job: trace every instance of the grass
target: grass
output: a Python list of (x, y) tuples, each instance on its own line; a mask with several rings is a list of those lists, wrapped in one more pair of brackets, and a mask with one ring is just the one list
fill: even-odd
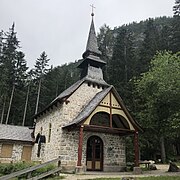
[(156, 177), (145, 177), (139, 178), (136, 180), (180, 180), (180, 176), (160, 176)]
[(65, 179), (65, 176), (57, 176), (50, 178), (46, 178), (46, 180), (56, 180)]
[[(156, 177), (137, 177), (133, 179), (135, 180), (180, 180), (180, 176), (160, 176)], [(95, 178), (97, 179), (92, 179), (95, 180), (120, 180), (123, 178)], [(126, 179), (128, 180), (128, 178)]]

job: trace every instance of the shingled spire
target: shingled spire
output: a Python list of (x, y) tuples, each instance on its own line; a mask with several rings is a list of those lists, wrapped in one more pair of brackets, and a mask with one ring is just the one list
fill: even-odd
[(87, 43), (85, 52), (83, 53), (82, 58), (83, 56), (83, 60), (82, 62), (78, 67), (82, 69), (81, 75), (81, 79), (82, 78), (86, 77), (88, 80), (96, 82), (100, 84), (107, 84), (104, 80), (103, 78), (102, 67), (107, 63), (100, 59), (101, 53), (102, 55), (101, 51), (99, 51), (98, 47), (96, 33), (95, 34), (94, 20), (93, 22), (94, 13), (93, 13), (91, 14), (92, 18), (89, 34)]
[(92, 55), (99, 56), (97, 57), (101, 56), (102, 52), (101, 54), (101, 51), (99, 51), (97, 43), (97, 40), (95, 30), (93, 18), (93, 17), (92, 15), (92, 20), (89, 33), (88, 39), (86, 47), (86, 50), (83, 54), (83, 58), (85, 58), (89, 55), (91, 54)]

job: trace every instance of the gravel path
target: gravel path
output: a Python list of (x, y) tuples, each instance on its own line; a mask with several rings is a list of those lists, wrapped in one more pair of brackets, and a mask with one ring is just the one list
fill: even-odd
[(156, 176), (180, 176), (180, 172), (174, 173), (167, 172), (168, 170), (169, 165), (156, 165), (157, 169), (158, 170), (144, 171), (143, 174), (137, 175), (133, 175), (133, 173), (131, 172), (86, 172), (83, 174), (60, 174), (66, 177), (65, 179), (68, 180), (83, 180), (99, 178), (112, 178), (135, 177), (139, 177)]

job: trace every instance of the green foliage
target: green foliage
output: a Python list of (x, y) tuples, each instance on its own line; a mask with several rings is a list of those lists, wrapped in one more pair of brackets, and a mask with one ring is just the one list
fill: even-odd
[[(152, 176), (148, 177), (135, 177), (135, 180), (180, 180), (180, 177), (178, 176)], [(118, 177), (116, 178), (96, 178), (93, 180), (120, 180), (120, 178)]]
[(48, 165), (42, 168), (38, 169), (34, 171), (33, 170), (32, 177), (37, 176), (41, 174), (49, 171), (54, 169), (55, 167), (55, 165), (51, 164)]
[(38, 57), (34, 66), (33, 73), (34, 78), (37, 79), (41, 78), (41, 77), (49, 72), (49, 69), (47, 68), (49, 65), (48, 63), (50, 59), (48, 59), (46, 54), (44, 50), (40, 55), (39, 59)]
[(138, 66), (139, 69), (138, 70), (140, 73), (148, 71), (150, 61), (158, 49), (159, 51), (160, 49), (160, 44), (159, 46), (160, 36), (160, 32), (154, 22), (154, 19), (149, 19), (149, 21), (147, 23), (146, 30), (145, 28), (144, 35), (144, 40), (142, 44), (142, 46), (140, 50), (140, 60)]
[[(132, 111), (131, 113), (140, 123), (145, 130), (145, 132), (140, 138), (142, 153), (145, 158), (152, 158), (154, 153), (159, 153), (159, 133), (169, 137), (169, 140), (165, 139), (165, 144), (170, 142), (179, 145), (179, 111), (178, 113), (179, 103), (177, 100), (179, 97), (177, 90), (179, 88), (178, 81), (179, 72), (177, 72), (175, 61), (179, 58), (179, 54), (174, 55), (167, 52), (158, 54), (151, 64), (151, 60), (158, 50), (170, 50), (175, 53), (180, 51), (180, 30), (179, 7), (179, 0), (175, 0), (174, 17), (162, 17), (133, 23), (119, 27), (112, 28), (106, 25), (102, 26), (98, 35), (98, 41), (99, 47), (102, 52), (102, 58), (107, 64), (104, 70), (104, 79), (110, 84), (114, 85), (128, 108)], [(42, 52), (36, 61), (33, 69), (31, 69), (27, 76), (27, 67), (24, 53), (19, 49), (20, 43), (17, 38), (14, 23), (7, 33), (0, 30), (0, 107), (1, 119), (3, 123), (5, 122), (9, 105), (12, 89), (15, 86), (9, 120), (8, 124), (22, 124), (22, 120), (24, 112), (25, 103), (28, 87), (30, 88), (25, 125), (33, 126), (33, 116), (35, 112), (36, 102), (39, 93), (38, 112), (43, 109), (56, 97), (63, 91), (79, 79), (80, 73), (76, 67), (81, 60), (74, 63), (65, 64), (54, 68), (49, 68), (49, 59), (46, 53)], [(139, 83), (137, 91), (135, 91), (134, 79), (139, 79)], [(134, 152), (131, 146), (132, 152), (128, 151), (130, 158)], [(168, 155), (172, 157), (171, 150), (167, 149)], [(143, 72), (143, 79), (140, 78)], [(150, 80), (145, 82), (145, 78)], [(40, 85), (40, 91), (37, 90)], [(132, 143), (129, 140), (129, 145)]]
[(158, 151), (158, 147), (157, 145), (160, 140), (160, 136), (167, 137), (169, 141), (171, 139), (180, 136), (179, 132), (180, 132), (179, 118), (180, 101), (179, 103), (180, 93), (179, 91), (180, 87), (180, 70), (179, 72), (180, 66), (180, 58), (179, 53), (175, 54), (168, 52), (163, 53), (159, 52), (154, 58), (151, 62), (151, 66), (149, 72), (143, 73), (141, 78), (136, 81), (137, 91), (142, 102), (140, 102), (139, 107), (142, 109), (139, 109), (138, 118), (143, 126), (146, 130), (144, 137), (146, 137), (143, 142), (143, 144), (147, 150), (148, 149), (154, 153)]
[[(30, 167), (34, 165), (33, 163), (28, 163), (20, 162), (18, 163), (4, 164), (0, 164), (0, 176), (6, 175), (11, 173), (25, 169)], [(37, 176), (41, 174), (49, 171), (54, 169), (55, 167), (55, 165), (51, 164), (49, 165), (48, 165), (42, 168), (36, 170), (31, 173), (32, 177)], [(21, 178), (24, 179), (22, 178), (26, 179), (27, 174), (24, 174), (19, 177)]]
[(178, 0), (176, 0), (175, 3), (175, 4), (173, 8), (174, 14), (172, 23), (172, 27), (171, 32), (172, 30), (171, 37), (171, 50), (174, 52), (176, 52), (180, 51), (180, 1)]
[(18, 171), (32, 166), (34, 164), (30, 163), (26, 163), (20, 162), (18, 163), (3, 164), (0, 164), (0, 173), (1, 175), (5, 175)]
[(129, 83), (129, 81), (135, 74), (136, 58), (134, 52), (135, 54), (135, 48), (133, 44), (134, 41), (133, 36), (133, 32), (129, 31), (127, 26), (124, 26), (116, 30), (116, 39), (113, 48), (113, 52), (112, 57), (107, 68), (109, 73), (109, 78), (108, 83), (114, 85), (120, 94), (122, 98), (128, 101), (128, 98), (125, 98), (131, 96), (129, 89), (131, 89), (131, 83)]
[(173, 6), (174, 16), (180, 16), (180, 0), (175, 0), (175, 5)]
[(154, 176), (150, 177), (141, 177), (136, 180), (180, 180), (180, 177), (178, 176), (159, 176), (153, 177)]
[[(15, 31), (15, 25), (13, 24), (9, 31), (5, 33), (1, 32), (0, 53), (0, 68), (1, 72), (0, 79), (1, 79), (0, 84), (0, 106), (1, 111), (4, 108), (5, 113), (1, 115), (2, 119), (0, 120), (5, 121), (5, 117), (6, 119), (7, 117), (8, 123), (14, 124), (18, 124), (21, 120), (23, 115), (22, 108), (16, 106), (21, 106), (24, 98), (24, 88), (27, 75), (26, 76), (27, 67), (26, 62), (24, 58), (24, 54), (21, 50), (20, 52), (19, 42), (16, 36), (17, 33)], [(10, 115), (8, 119), (7, 115), (8, 107), (10, 110)], [(15, 87), (15, 92), (11, 95), (13, 87)], [(13, 101), (12, 105), (11, 106), (10, 100), (11, 96)], [(20, 96), (18, 95), (21, 94)]]
[(104, 78), (107, 79), (108, 82), (109, 80), (110, 71), (108, 67), (109, 67), (111, 58), (112, 56), (114, 43), (115, 43), (114, 31), (111, 28), (105, 24), (106, 25), (104, 25), (100, 28), (100, 32), (97, 37), (99, 50), (102, 52), (102, 56), (100, 57), (107, 63), (107, 67), (106, 65), (103, 70), (104, 74)]

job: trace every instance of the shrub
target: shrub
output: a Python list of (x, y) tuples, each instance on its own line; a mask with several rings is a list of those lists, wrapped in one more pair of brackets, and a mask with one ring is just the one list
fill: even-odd
[(5, 175), (18, 171), (29, 167), (33, 165), (32, 163), (27, 163), (19, 162), (17, 163), (4, 164), (0, 164), (0, 174), (1, 176)]
[(33, 177), (41, 174), (49, 171), (55, 168), (55, 165), (51, 164), (49, 165), (48, 165), (42, 168), (36, 170), (32, 172), (32, 175)]

